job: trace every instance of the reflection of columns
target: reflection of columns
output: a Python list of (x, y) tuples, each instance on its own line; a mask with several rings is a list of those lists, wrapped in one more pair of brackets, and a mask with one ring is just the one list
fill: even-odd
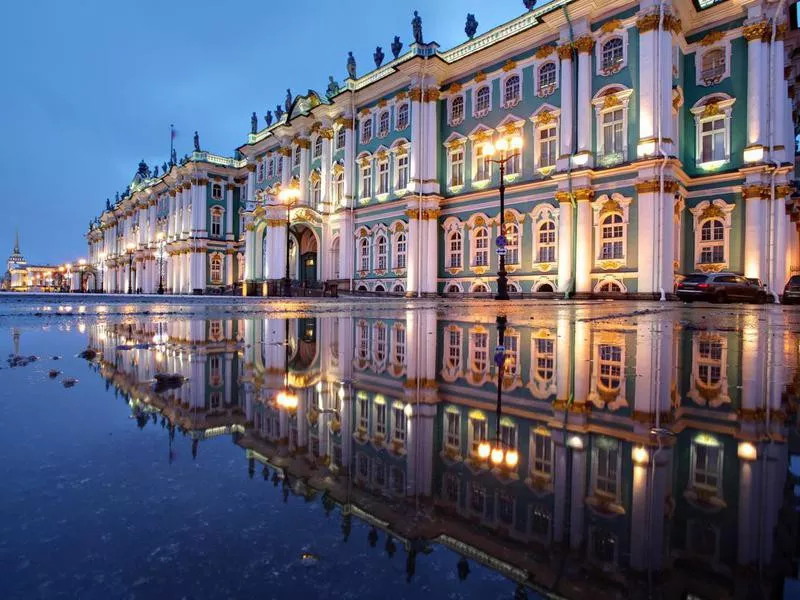
[(589, 190), (576, 190), (575, 194), (577, 201), (577, 230), (575, 234), (577, 241), (577, 248), (575, 260), (576, 270), (576, 292), (580, 294), (587, 294), (592, 292), (591, 281), (591, 275), (593, 248), (592, 242), (593, 238), (592, 231), (592, 210), (589, 202), (592, 194)]
[[(674, 250), (674, 214), (672, 209), (677, 183), (671, 180), (664, 180), (663, 185), (664, 193), (660, 192), (662, 182), (658, 178), (644, 180), (636, 184), (639, 223), (638, 230), (649, 234), (638, 236), (637, 254), (638, 272), (638, 293), (659, 294), (662, 290), (667, 294), (672, 293), (674, 276), (673, 260)], [(654, 174), (649, 170), (645, 172), (640, 172), (640, 176), (648, 177)]]
[(570, 520), (570, 548), (577, 549), (581, 547), (584, 539), (584, 514), (585, 510), (584, 506), (586, 494), (587, 456), (587, 452), (585, 451), (586, 441), (584, 436), (584, 443), (580, 449), (572, 448), (572, 482), (571, 497)]
[(190, 362), (191, 376), (190, 375), (189, 385), (191, 389), (191, 399), (190, 406), (194, 408), (203, 408), (205, 405), (205, 399), (206, 381), (205, 377), (206, 355), (198, 353), (192, 353), (189, 358)]
[(659, 412), (663, 415), (669, 411), (673, 361), (672, 355), (673, 343), (673, 326), (671, 322), (660, 322), (639, 320), (637, 327), (634, 413), (643, 416), (652, 416)]
[(554, 488), (553, 521), (553, 542), (558, 543), (563, 542), (565, 519), (565, 509), (567, 505), (567, 480), (568, 476), (567, 463), (568, 448), (565, 444), (564, 431), (552, 431), (554, 446), (553, 484)]
[(758, 483), (758, 475), (761, 469), (761, 464), (757, 461), (740, 460), (739, 469), (739, 491), (737, 499), (738, 506), (737, 551), (737, 561), (740, 566), (746, 566), (756, 560), (758, 553), (758, 529), (759, 512), (758, 491), (761, 487)]
[(424, 403), (418, 403), (410, 406), (411, 416), (407, 421), (407, 456), (406, 463), (408, 469), (406, 487), (406, 495), (412, 495), (431, 496), (433, 459), (434, 423), (436, 412), (436, 405)]
[(573, 244), (573, 208), (569, 193), (565, 192), (556, 192), (556, 198), (559, 203), (558, 230), (558, 291), (561, 293), (566, 293), (570, 291), (572, 280)]
[(636, 570), (643, 570), (649, 567), (658, 572), (663, 568), (663, 548), (665, 498), (667, 490), (668, 465), (670, 461), (670, 449), (655, 450), (650, 448), (648, 458), (655, 461), (655, 473), (650, 472), (653, 467), (652, 461), (641, 464), (633, 462), (630, 545), (631, 567)]
[(572, 358), (571, 323), (571, 315), (567, 310), (562, 310), (558, 312), (557, 323), (557, 334), (555, 343), (556, 345), (557, 359), (555, 364), (556, 376), (556, 398), (563, 401), (568, 400), (570, 392), (570, 369)]
[(591, 350), (591, 335), (589, 327), (585, 322), (574, 322), (574, 342), (573, 346), (574, 350), (574, 399), (575, 403), (583, 403), (587, 402), (590, 380), (591, 366), (590, 362)]

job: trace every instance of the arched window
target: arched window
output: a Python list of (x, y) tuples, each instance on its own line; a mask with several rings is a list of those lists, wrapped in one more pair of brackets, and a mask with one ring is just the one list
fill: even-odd
[(475, 98), (475, 116), (479, 117), (487, 114), (490, 110), (490, 90), (489, 86), (483, 86), (477, 90)]
[(316, 207), (320, 204), (321, 200), (321, 183), (319, 179), (312, 179), (311, 184), (311, 192), (312, 206)]
[(366, 286), (367, 285), (361, 284), (357, 287), (357, 291), (364, 292), (368, 291), (368, 290)]
[(725, 227), (723, 221), (719, 219), (709, 219), (702, 223), (701, 227), (700, 244), (700, 264), (717, 263), (724, 263)]
[(362, 121), (361, 126), (361, 143), (364, 144), (368, 143), (372, 137), (372, 118), (367, 118)]
[(447, 242), (447, 268), (460, 269), (462, 265), (462, 235), (459, 230), (449, 232)]
[(552, 284), (548, 283), (543, 283), (538, 286), (535, 291), (537, 292), (544, 293), (553, 293), (554, 291)]
[(378, 186), (377, 193), (380, 195), (389, 193), (389, 163), (388, 159), (378, 160)]
[(388, 110), (382, 111), (379, 116), (378, 137), (384, 137), (389, 134), (390, 126), (390, 114)]
[(722, 366), (723, 346), (721, 341), (717, 340), (700, 340), (698, 344), (697, 376), (700, 381), (707, 386), (716, 386), (720, 381), (722, 377)]
[(459, 285), (457, 284), (452, 284), (448, 285), (445, 291), (448, 293), (461, 293), (462, 291)]
[(221, 256), (217, 254), (211, 255), (210, 264), (210, 275), (211, 283), (218, 284), (222, 283), (223, 264), (223, 260)]
[(375, 245), (376, 247), (376, 270), (386, 270), (387, 268), (388, 257), (387, 250), (387, 238), (382, 234), (377, 237)]
[(719, 81), (725, 72), (726, 68), (726, 56), (725, 49), (721, 48), (714, 48), (709, 50), (702, 56), (701, 69), (701, 78), (707, 82), (714, 82)]
[(399, 191), (404, 190), (408, 187), (409, 179), (409, 157), (407, 153), (398, 154), (396, 160), (396, 189)]
[(222, 185), (218, 183), (216, 183), (212, 185), (212, 199), (218, 200), (222, 199)]
[(385, 289), (383, 285), (381, 284), (377, 284), (374, 289), (373, 291), (376, 292), (385, 292)]
[(539, 95), (542, 96), (549, 95), (554, 91), (556, 83), (556, 67), (555, 63), (551, 61), (544, 64), (539, 68), (538, 75), (538, 85)]
[(534, 360), (535, 366), (534, 375), (537, 380), (543, 383), (550, 383), (554, 375), (555, 356), (554, 339), (549, 337), (538, 337), (534, 339)]
[(368, 238), (365, 237), (360, 240), (359, 245), (359, 270), (364, 271), (369, 271), (370, 257), (369, 242)]
[(332, 193), (333, 191), (333, 202), (334, 206), (339, 206), (343, 203), (344, 195), (344, 180), (343, 173), (340, 172), (334, 175)]
[(616, 281), (610, 280), (600, 285), (598, 289), (599, 292), (612, 293), (620, 293), (623, 291), (620, 285)]
[(450, 125), (457, 125), (461, 123), (464, 119), (464, 96), (456, 96), (451, 100), (450, 115)]
[(505, 263), (511, 265), (515, 265), (519, 264), (519, 230), (518, 223), (505, 223), (506, 251)]
[(556, 228), (555, 223), (551, 220), (545, 220), (538, 226), (537, 245), (537, 263), (551, 263), (555, 262), (556, 252)]
[(318, 135), (314, 142), (313, 153), (313, 158), (316, 159), (320, 158), (322, 154), (322, 136)]
[(506, 79), (504, 86), (504, 107), (510, 107), (515, 106), (520, 100), (520, 77), (517, 75), (512, 75)]
[(336, 135), (336, 151), (344, 149), (346, 141), (346, 134), (347, 130), (344, 126), (340, 126), (337, 130)]
[[(487, 371), (488, 366), (488, 333), (481, 331), (476, 332), (474, 331), (470, 333), (470, 365), (472, 370), (479, 373)], [(488, 289), (478, 289), (482, 287), (485, 288), (485, 284), (481, 284), (473, 288), (473, 292), (481, 292), (488, 291)]]
[(398, 109), (396, 120), (396, 129), (400, 130), (404, 129), (408, 126), (409, 122), (409, 105), (407, 102), (400, 105)]
[(301, 163), (301, 148), (299, 145), (295, 147), (293, 157), (293, 167), (299, 167)]
[(473, 257), (472, 266), (489, 266), (489, 235), (486, 227), (476, 227), (473, 235), (474, 241)]
[(332, 271), (333, 279), (339, 279), (340, 273), (340, 239), (337, 235), (334, 239), (331, 244), (331, 255)]
[(601, 70), (606, 71), (612, 71), (616, 69), (622, 64), (624, 59), (623, 52), (623, 40), (619, 37), (614, 37), (603, 43), (601, 51)]
[(210, 233), (212, 237), (220, 237), (222, 234), (222, 222), (224, 209), (220, 207), (216, 207), (211, 209), (211, 224)]
[(622, 259), (624, 256), (624, 230), (623, 219), (620, 214), (614, 213), (604, 217), (601, 222), (601, 246), (600, 259)]
[(472, 293), (487, 293), (490, 291), (488, 286), (484, 283), (480, 283), (475, 285), (472, 289)]
[(607, 392), (616, 392), (620, 390), (622, 381), (622, 350), (620, 346), (608, 344), (601, 344), (598, 349), (599, 359), (598, 376), (598, 387)]
[[(381, 322), (377, 322), (374, 327), (373, 333), (374, 345), (373, 343), (374, 352), (374, 358), (377, 364), (382, 364), (385, 362), (387, 354), (387, 332), (385, 324)], [(383, 286), (377, 285), (374, 291), (384, 291)]]
[(507, 291), (510, 293), (521, 293), (521, 290), (519, 284), (515, 282), (508, 282), (507, 285)]
[(405, 232), (397, 233), (396, 241), (395, 269), (405, 269), (407, 262), (407, 240)]

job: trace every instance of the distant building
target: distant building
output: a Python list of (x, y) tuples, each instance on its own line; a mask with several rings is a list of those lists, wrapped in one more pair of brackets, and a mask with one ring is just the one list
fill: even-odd
[(29, 265), (20, 250), (19, 237), (17, 232), (13, 250), (7, 261), (7, 269), (2, 281), (2, 289), (13, 291), (61, 291), (66, 281), (59, 267), (50, 265)]

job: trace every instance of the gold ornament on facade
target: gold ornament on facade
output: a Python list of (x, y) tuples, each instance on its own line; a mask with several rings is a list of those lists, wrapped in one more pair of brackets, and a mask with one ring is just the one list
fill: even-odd
[(454, 94), (459, 92), (463, 89), (461, 84), (457, 82), (452, 82), (449, 86), (447, 90), (449, 94)]
[(488, 272), (488, 266), (473, 266), (472, 269), (473, 272), (479, 275), (482, 275)]
[(340, 116), (335, 119), (335, 124), (342, 127), (349, 129), (353, 128), (353, 121), (351, 118)]
[[(646, 181), (636, 183), (635, 186), (636, 192), (640, 194), (647, 193), (655, 193), (661, 191), (661, 182), (657, 179)], [(678, 191), (678, 182), (673, 180), (663, 180), (663, 191), (672, 194)]]
[(747, 199), (750, 198), (759, 198), (759, 199), (763, 196), (763, 192), (764, 188), (759, 185), (750, 185), (743, 187), (742, 192), (743, 198)]
[(515, 69), (517, 66), (517, 62), (512, 59), (508, 59), (504, 64), (502, 68), (503, 72), (508, 72)]
[(422, 92), (421, 88), (416, 87), (418, 88), (412, 88), (409, 92), (409, 97), (412, 101), (416, 101), (417, 102), (421, 100), (422, 96)]
[(486, 74), (482, 71), (478, 71), (475, 75), (474, 80), (476, 83), (480, 83), (486, 79)]
[(424, 98), (424, 102), (434, 102), (438, 100), (440, 96), (439, 90), (435, 88), (430, 88), (425, 91)]
[(721, 31), (713, 31), (705, 35), (698, 43), (702, 46), (709, 46), (714, 44), (720, 41), (725, 37), (725, 33)]
[(387, 103), (387, 100), (383, 98), (379, 100), (377, 105), (378, 105), (379, 108), (383, 108), (386, 107)]
[(620, 106), (622, 103), (617, 96), (612, 93), (605, 96), (603, 101), (602, 110), (614, 108)]
[(363, 108), (358, 111), (359, 116), (363, 118), (363, 117), (367, 117), (369, 116), (371, 112), (369, 108)]
[(225, 187), (227, 188), (225, 189), (231, 191), (235, 189), (235, 185), (231, 183), (227, 183)]
[(557, 48), (557, 54), (561, 60), (571, 60), (573, 52), (573, 48), (571, 44), (567, 43), (562, 45)]
[(408, 98), (408, 92), (404, 90), (397, 93), (395, 97), (396, 100), (403, 100), (407, 98)]
[(333, 137), (333, 129), (331, 128), (321, 128), (319, 131), (320, 138), (321, 137), (325, 139), (332, 139)]
[(536, 59), (542, 59), (546, 58), (552, 54), (557, 49), (555, 45), (546, 45), (541, 47), (536, 51), (535, 56)]
[(706, 118), (714, 116), (721, 114), (718, 102), (712, 101), (705, 105), (702, 113), (701, 118)]
[(624, 266), (624, 262), (620, 260), (600, 260), (597, 264), (601, 269), (606, 270), (616, 270), (621, 268)]
[(319, 172), (315, 170), (310, 175), (310, 180), (313, 182), (318, 182), (322, 179)]
[(709, 204), (702, 212), (700, 216), (700, 220), (703, 220), (715, 218), (719, 218), (724, 219), (725, 215), (721, 208), (713, 204)]
[(345, 169), (343, 165), (342, 164), (337, 162), (333, 165), (332, 169), (333, 173), (337, 175), (339, 174), (343, 174)]
[(611, 213), (620, 213), (621, 211), (619, 203), (612, 199), (607, 199), (602, 205), (600, 209), (600, 215), (601, 219), (604, 215)]
[(405, 231), (404, 223), (400, 222), (398, 222), (397, 224), (396, 222), (394, 229), (395, 233), (400, 233), (404, 231)]
[(775, 195), (778, 197), (784, 197), (790, 195), (793, 189), (793, 187), (789, 185), (780, 185), (775, 188)]
[(535, 125), (545, 125), (555, 121), (555, 117), (551, 110), (544, 109), (537, 114), (534, 119)]
[(726, 269), (727, 265), (726, 263), (706, 263), (697, 265), (698, 270), (704, 273), (717, 273), (722, 271)]
[(286, 224), (286, 219), (273, 218), (271, 219), (266, 219), (263, 221), (267, 227), (284, 227)]
[(776, 40), (781, 41), (785, 39), (786, 34), (788, 30), (788, 27), (786, 23), (782, 23), (777, 26), (776, 31)]
[(589, 35), (585, 35), (575, 40), (574, 45), (579, 53), (590, 53), (593, 49), (595, 44), (595, 40)]
[(592, 201), (595, 195), (594, 191), (589, 188), (579, 188), (574, 191), (575, 200), (580, 201)]
[(541, 272), (546, 272), (551, 270), (552, 268), (552, 264), (550, 263), (537, 263), (534, 265), (537, 270)]
[(297, 146), (302, 149), (310, 149), (311, 145), (310, 140), (306, 138), (298, 138), (296, 141)]
[(610, 33), (622, 27), (622, 22), (618, 19), (613, 19), (608, 21), (607, 21), (600, 27), (600, 31), (605, 34)]
[(557, 191), (554, 196), (557, 202), (561, 203), (565, 203), (570, 202), (571, 198), (570, 193), (565, 191)]
[(291, 157), (292, 153), (291, 147), (287, 146), (283, 147), (279, 147), (277, 151), (279, 155), (286, 157)]
[(247, 164), (246, 167), (247, 171), (250, 172), (255, 172), (256, 170), (256, 165), (254, 164)]
[(636, 22), (636, 25), (640, 33), (645, 33), (657, 29), (659, 25), (660, 17), (658, 13), (653, 13), (651, 14), (645, 15), (638, 18)]
[[(767, 21), (762, 21), (760, 22), (744, 26), (742, 30), (742, 36), (748, 41), (760, 41), (766, 36), (769, 29)], [(719, 34), (719, 39), (725, 36), (720, 32), (714, 32)], [(708, 45), (707, 43), (702, 45)]]
[(322, 123), (319, 121), (315, 121), (311, 126), (311, 132), (314, 133), (318, 132), (322, 127)]

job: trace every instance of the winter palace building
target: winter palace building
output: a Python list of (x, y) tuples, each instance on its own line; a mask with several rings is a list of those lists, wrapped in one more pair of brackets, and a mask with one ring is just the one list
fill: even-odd
[[(498, 260), (495, 240), (500, 232), (499, 166), (487, 143), (520, 136), (523, 148), (516, 157), (506, 156), (505, 197), (506, 264), (512, 293), (560, 292), (584, 296), (607, 293), (655, 296), (673, 292), (675, 281), (689, 272), (728, 270), (759, 279), (779, 293), (791, 271), (800, 269), (799, 208), (793, 200), (798, 33), (786, 1), (720, 0), (624, 1), (556, 0), (446, 51), (424, 39), (417, 20), (412, 42), (402, 49), (396, 39), (388, 63), (376, 49), (376, 69), (359, 75), (351, 58), (343, 85), (332, 80), (324, 96), (312, 91), (292, 99), (261, 129), (255, 116), (251, 133), (232, 159), (202, 151), (196, 138), (195, 152), (158, 175), (142, 164), (127, 192), (94, 221), (88, 234), (91, 262), (105, 291), (155, 291), (159, 284), (172, 293), (202, 293), (214, 290), (260, 295), (284, 276), (288, 243), (292, 279), (304, 283), (338, 280), (340, 289), (420, 295), (494, 292)], [(289, 207), (278, 194), (289, 187), (299, 190), (299, 199)]]

